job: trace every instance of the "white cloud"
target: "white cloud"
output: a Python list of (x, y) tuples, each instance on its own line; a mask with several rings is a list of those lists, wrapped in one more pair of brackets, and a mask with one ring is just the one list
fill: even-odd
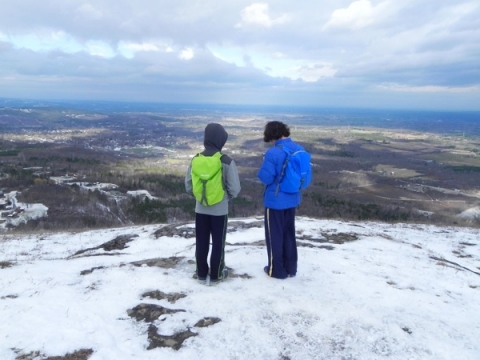
[[(369, 26), (375, 22), (377, 13), (376, 9), (369, 0), (358, 0), (353, 2), (346, 8), (338, 9), (333, 12), (330, 19), (324, 27), (324, 30), (332, 28), (343, 28), (355, 30), (361, 29)], [(381, 7), (381, 4), (376, 7)]]
[(149, 43), (131, 43), (121, 42), (118, 47), (118, 52), (122, 54), (124, 57), (131, 58), (138, 52), (155, 52), (160, 51), (159, 47), (157, 45)]
[(322, 78), (327, 78), (334, 77), (338, 70), (334, 68), (332, 64), (317, 64), (312, 66), (302, 66), (294, 70), (297, 72), (299, 78), (306, 82), (316, 82)]
[(270, 53), (257, 49), (242, 48), (233, 46), (226, 46), (222, 47), (210, 45), (210, 50), (215, 57), (221, 60), (240, 67), (244, 67), (249, 66), (258, 69), (273, 78), (287, 78), (293, 80), (302, 80), (306, 82), (315, 82), (322, 78), (333, 77), (337, 71), (331, 63), (319, 63), (315, 61), (304, 59), (299, 59), (279, 51)]
[(87, 52), (91, 55), (96, 56), (107, 58), (111, 58), (115, 56), (116, 52), (106, 43), (102, 41), (89, 41), (85, 44), (85, 48)]
[(289, 17), (287, 15), (283, 15), (272, 19), (269, 13), (269, 5), (265, 3), (256, 3), (246, 7), (242, 10), (241, 15), (242, 21), (235, 26), (238, 28), (242, 27), (245, 25), (256, 25), (264, 27), (269, 28), (273, 26), (285, 23), (289, 21)]
[(183, 60), (190, 60), (194, 58), (194, 53), (193, 49), (189, 48), (185, 48), (187, 49), (182, 50), (179, 55), (179, 58)]

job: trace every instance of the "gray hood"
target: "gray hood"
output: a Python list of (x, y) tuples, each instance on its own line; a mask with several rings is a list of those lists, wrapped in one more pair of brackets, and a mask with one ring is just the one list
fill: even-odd
[(206, 126), (204, 134), (204, 142), (205, 152), (208, 153), (212, 152), (212, 154), (218, 151), (221, 151), (226, 142), (228, 138), (228, 134), (221, 124), (215, 123), (211, 123)]

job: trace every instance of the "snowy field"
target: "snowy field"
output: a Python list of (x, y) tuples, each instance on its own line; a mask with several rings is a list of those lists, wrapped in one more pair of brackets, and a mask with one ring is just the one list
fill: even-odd
[(226, 249), (226, 262), (232, 277), (217, 286), (201, 285), (194, 280), (194, 241), (191, 224), (177, 227), (159, 225), (130, 227), (74, 233), (49, 233), (18, 236), (5, 233), (0, 236), (0, 360), (37, 360), (52, 357), (98, 360), (137, 359), (390, 359), (480, 359), (480, 233), (478, 229), (446, 228), (418, 225), (343, 222), (297, 218), (299, 261), (297, 277), (281, 280), (269, 278), (262, 272), (267, 259), (261, 219), (231, 219)]

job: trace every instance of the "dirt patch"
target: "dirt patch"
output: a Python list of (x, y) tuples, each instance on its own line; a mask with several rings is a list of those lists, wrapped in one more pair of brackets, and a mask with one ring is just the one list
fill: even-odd
[[(311, 235), (303, 235), (299, 236), (297, 233), (297, 240), (302, 240), (317, 243), (326, 243), (343, 244), (347, 242), (357, 241), (359, 238), (357, 234), (353, 233), (320, 233), (324, 238), (316, 238)], [(328, 250), (331, 249), (327, 246)], [(306, 245), (300, 245), (303, 246), (308, 246)]]
[(45, 359), (47, 360), (88, 360), (93, 353), (93, 349), (82, 349), (71, 353), (69, 353), (64, 356), (59, 356), (49, 357)]
[(186, 238), (186, 239), (195, 237), (195, 229), (192, 227), (187, 227), (188, 223), (183, 223), (179, 224), (173, 224), (167, 225), (155, 231), (154, 234), (156, 238), (163, 237), (163, 236), (170, 237), (174, 237), (174, 236)]
[(84, 270), (80, 272), (80, 275), (84, 275), (91, 274), (93, 271), (103, 269), (107, 268), (104, 266), (97, 266), (99, 267), (94, 267), (88, 270)]
[(151, 298), (159, 300), (164, 300), (165, 298), (168, 302), (173, 303), (182, 298), (184, 298), (188, 295), (181, 293), (168, 294), (161, 292), (163, 291), (155, 290), (157, 291), (152, 291), (142, 294), (142, 299), (145, 298)]
[[(197, 336), (198, 334), (193, 332), (188, 328), (187, 330), (170, 335), (164, 335), (158, 334), (158, 329), (155, 325), (150, 325), (148, 331), (148, 339), (150, 343), (147, 349), (150, 350), (159, 347), (169, 347), (175, 350), (179, 350), (182, 346), (184, 341), (191, 337)], [(197, 322), (194, 326), (200, 328), (211, 326), (220, 322), (221, 322), (221, 319), (216, 317), (205, 317)]]
[(338, 244), (344, 244), (345, 242), (349, 242), (356, 241), (359, 239), (357, 235), (358, 234), (350, 233), (333, 233), (335, 234), (322, 233), (322, 234), (328, 242)]
[(131, 317), (135, 318), (138, 321), (152, 322), (158, 319), (160, 316), (180, 312), (185, 312), (185, 310), (179, 309), (169, 309), (159, 305), (142, 303), (138, 305), (132, 309), (127, 310), (127, 314)]
[[(14, 360), (35, 360), (39, 359), (48, 360), (88, 360), (93, 353), (93, 349), (82, 349), (76, 351), (72, 353), (69, 353), (63, 356), (58, 356), (48, 357), (38, 351), (33, 351), (27, 354), (19, 354)], [(21, 351), (14, 350), (17, 354)]]
[(180, 262), (186, 258), (184, 257), (171, 257), (167, 258), (156, 258), (143, 260), (132, 262), (130, 263), (133, 265), (139, 267), (145, 265), (152, 267), (152, 266), (164, 268), (172, 268), (178, 264)]
[(5, 299), (14, 299), (18, 298), (18, 295), (14, 294), (10, 295), (2, 296), (0, 299), (4, 300)]
[(14, 263), (13, 263), (9, 261), (0, 261), (0, 269), (3, 269), (8, 268), (14, 266)]
[(122, 250), (127, 248), (126, 244), (132, 241), (135, 237), (139, 236), (136, 234), (127, 234), (123, 235), (120, 235), (113, 239), (107, 242), (96, 247), (89, 248), (78, 251), (69, 258), (71, 258), (85, 253), (86, 252), (102, 249), (105, 251)]
[(335, 249), (335, 247), (331, 245), (322, 245), (318, 246), (313, 244), (302, 242), (297, 242), (297, 246), (299, 247), (303, 247), (312, 248), (329, 250), (330, 251)]
[(261, 221), (257, 221), (248, 223), (246, 223), (238, 221), (233, 221), (228, 223), (228, 228), (226, 232), (231, 233), (235, 232), (239, 230), (244, 230), (254, 228), (261, 228), (265, 225), (264, 224), (263, 220), (259, 220)]
[(191, 337), (197, 336), (198, 334), (193, 332), (189, 329), (175, 334), (170, 336), (158, 334), (158, 329), (155, 325), (150, 325), (148, 331), (148, 339), (150, 343), (146, 350), (149, 350), (160, 347), (169, 347), (175, 350), (179, 350), (182, 346), (184, 341)]
[(199, 327), (201, 328), (210, 326), (215, 324), (221, 322), (221, 319), (216, 317), (207, 317), (203, 319), (202, 319), (195, 324), (195, 327)]

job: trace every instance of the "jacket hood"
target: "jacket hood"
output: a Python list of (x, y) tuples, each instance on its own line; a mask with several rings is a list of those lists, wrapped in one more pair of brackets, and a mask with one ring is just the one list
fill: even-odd
[(228, 134), (221, 124), (215, 123), (211, 123), (206, 126), (204, 134), (204, 145), (206, 150), (210, 150), (221, 151), (226, 142), (228, 138)]

